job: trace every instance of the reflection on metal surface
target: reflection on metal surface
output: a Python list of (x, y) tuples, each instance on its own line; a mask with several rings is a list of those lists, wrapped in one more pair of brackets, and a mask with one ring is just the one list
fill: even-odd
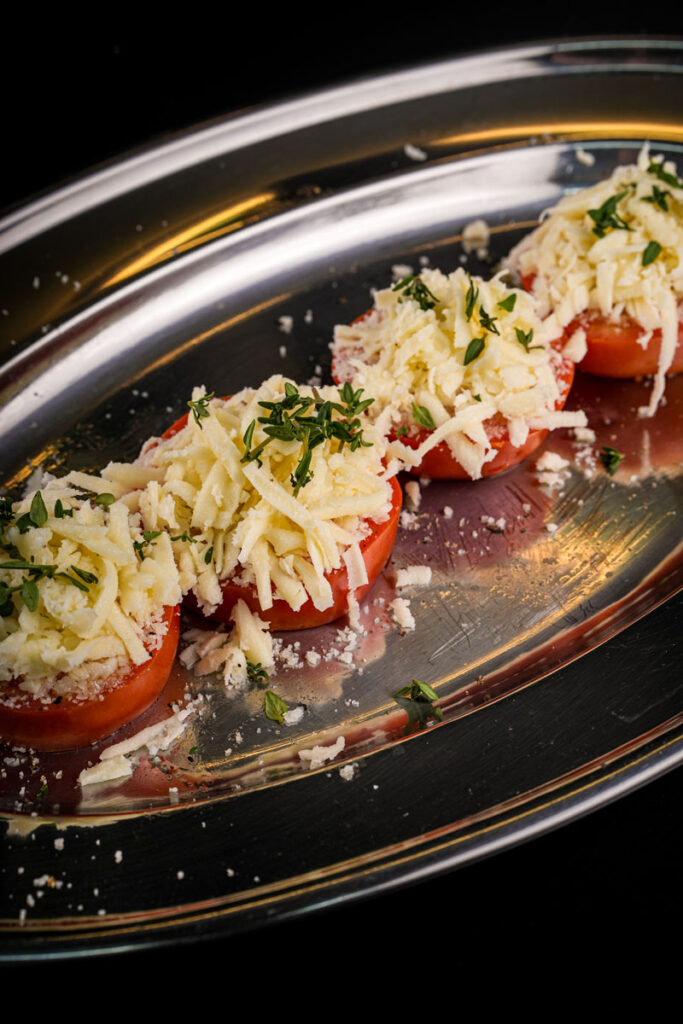
[[(63, 865), (72, 890), (50, 888), (19, 931), (15, 903), (0, 895), (4, 928), (17, 928), (16, 950), (43, 936), (56, 948), (146, 941), (146, 936), (200, 922), (206, 932), (242, 928), (247, 915), (306, 908), (472, 859), (571, 817), (683, 758), (675, 631), (662, 603), (680, 589), (683, 578), (681, 523), (683, 375), (667, 384), (667, 402), (646, 422), (634, 415), (646, 384), (579, 378), (571, 400), (586, 408), (598, 447), (616, 442), (625, 456), (614, 479), (578, 456), (571, 437), (551, 436), (546, 445), (572, 462), (564, 487), (553, 495), (540, 489), (529, 464), (491, 481), (425, 486), (415, 531), (401, 530), (393, 564), (432, 566), (431, 586), (405, 591), (419, 626), (414, 633), (398, 633), (385, 610), (395, 593), (389, 576), (380, 578), (364, 609), (365, 632), (350, 666), (335, 656), (315, 667), (280, 667), (274, 681), (288, 701), (306, 706), (301, 723), (281, 730), (264, 718), (258, 689), (227, 693), (218, 680), (194, 680), (178, 665), (160, 702), (126, 731), (133, 732), (166, 714), (166, 702), (204, 690), (205, 703), (178, 744), (157, 761), (142, 755), (133, 777), (80, 792), (75, 778), (103, 747), (33, 759), (27, 751), (10, 757), (0, 781), (0, 810), (18, 824), (6, 839), (8, 863), (27, 864), (28, 881), (52, 870), (55, 837), (65, 840)], [(291, 120), (277, 127), (273, 110), (196, 135), (111, 169), (12, 216), (4, 237), (13, 273), (23, 277), (32, 234), (49, 228), (51, 251), (77, 259), (84, 238), (95, 246), (91, 278), (111, 288), (41, 335), (41, 310), (25, 302), (25, 349), (0, 368), (2, 480), (16, 484), (47, 457), (80, 469), (135, 455), (141, 442), (181, 414), (194, 383), (226, 395), (276, 372), (307, 380), (318, 363), (328, 372), (331, 327), (366, 310), (369, 287), (385, 285), (392, 264), (425, 257), (448, 270), (460, 264), (462, 225), (484, 215), (492, 228), (490, 263), (467, 267), (486, 272), (561, 191), (598, 179), (637, 152), (640, 134), (673, 153), (683, 134), (668, 106), (676, 60), (683, 67), (683, 47), (605, 45), (595, 51), (537, 47), (440, 66), (450, 73), (439, 83), (435, 68), (377, 80), (365, 96), (352, 89), (290, 105)], [(437, 687), (445, 723), (408, 739), (391, 694), (413, 676)], [(457, 159), (391, 167), (387, 155), (399, 151), (418, 123)], [(106, 244), (125, 207), (132, 224), (169, 216), (169, 238), (139, 257), (139, 239)], [(343, 735), (358, 778), (340, 778), (338, 761), (312, 773), (300, 762), (300, 749)], [(604, 84), (597, 113), (585, 111), (579, 64), (592, 54)], [(569, 100), (560, 126), (539, 108), (550, 74)], [(324, 653), (341, 642), (333, 625), (286, 640)], [(599, 135), (594, 166), (577, 168), (574, 145), (558, 136), (584, 141)], [(295, 194), (304, 182), (301, 205), (272, 217), (267, 203), (274, 195)], [(94, 875), (106, 850), (108, 868), (116, 850), (123, 850), (127, 874)], [(488, 126), (454, 134), (456, 104)], [(206, 161), (236, 151), (234, 185)], [(608, 127), (605, 110), (629, 98), (636, 112)], [(534, 145), (497, 146), (501, 138), (552, 134)], [(304, 146), (296, 135), (327, 120), (327, 131)], [(276, 182), (267, 141), (280, 131)], [(257, 222), (224, 233), (230, 219), (253, 215)], [(487, 531), (483, 517), (506, 520), (502, 534)], [(284, 338), (277, 322), (291, 315), (296, 329)], [(599, 645), (638, 621), (617, 643)], [(386, 106), (402, 116), (386, 125)], [(560, 58), (572, 74), (557, 73)]]
[[(615, 138), (614, 121), (601, 121), (569, 122), (563, 120), (549, 121), (533, 123), (513, 123), (502, 126), (469, 132), (461, 132), (434, 140), (433, 146), (464, 147), (469, 151), (480, 146), (488, 149), (491, 145), (508, 140), (519, 140), (526, 144), (531, 140), (546, 140), (550, 138), (561, 138), (572, 142), (609, 141)], [(683, 128), (676, 122), (660, 122), (654, 121), (619, 121), (619, 136), (624, 139), (645, 139), (656, 138), (662, 142), (683, 143)]]
[(242, 228), (254, 218), (265, 213), (265, 209), (275, 198), (275, 193), (263, 193), (249, 198), (215, 213), (164, 239), (162, 243), (158, 244), (127, 264), (102, 283), (101, 290), (117, 285), (135, 276), (172, 257), (191, 250), (199, 245), (205, 244), (228, 233)]

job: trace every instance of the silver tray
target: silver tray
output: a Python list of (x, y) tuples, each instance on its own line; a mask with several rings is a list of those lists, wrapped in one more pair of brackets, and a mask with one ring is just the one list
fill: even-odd
[[(581, 378), (570, 401), (585, 407), (600, 444), (614, 444), (627, 455), (615, 478), (574, 467), (560, 496), (549, 497), (537, 486), (530, 465), (478, 484), (432, 484), (424, 489), (417, 530), (401, 530), (392, 563), (432, 565), (433, 585), (408, 593), (419, 628), (403, 635), (391, 627), (381, 602), (394, 596), (388, 577), (371, 594), (355, 668), (334, 660), (315, 668), (281, 670), (271, 681), (280, 694), (307, 709), (299, 726), (279, 729), (263, 717), (259, 690), (229, 697), (215, 681), (196, 682), (178, 667), (161, 699), (122, 736), (164, 716), (169, 699), (201, 690), (208, 699), (179, 743), (157, 765), (144, 758), (131, 780), (80, 791), (74, 779), (104, 744), (73, 754), (5, 757), (0, 789), (7, 867), (1, 902), (4, 956), (65, 954), (236, 932), (259, 923), (393, 886), (475, 859), (575, 817), (679, 763), (683, 754), (674, 604), (657, 608), (681, 588), (681, 489), (683, 376), (669, 382), (666, 402), (651, 421), (633, 415), (648, 385)], [(32, 467), (97, 469), (111, 459), (134, 457), (143, 441), (181, 415), (193, 383), (226, 395), (278, 371), (305, 381), (319, 364), (328, 380), (331, 327), (363, 313), (396, 264), (458, 266), (463, 225), (483, 215), (492, 230), (489, 258), (468, 258), (471, 271), (485, 273), (563, 192), (592, 183), (634, 157), (643, 140), (683, 162), (683, 122), (678, 101), (683, 43), (642, 41), (532, 46), (450, 62), (375, 79), (219, 123), (103, 169), (6, 217), (0, 226), (3, 320), (0, 423), (3, 483), (18, 487)], [(432, 683), (440, 694), (445, 721), (410, 737), (390, 695), (414, 676)], [(304, 767), (297, 751), (341, 736), (347, 741), (342, 757), (314, 773)], [(335, 641), (336, 625), (286, 640), (327, 650)], [(557, 435), (545, 446), (574, 458), (571, 439)], [(504, 533), (489, 533), (481, 517), (506, 518)], [(599, 646), (650, 613), (616, 643)], [(293, 317), (292, 334), (280, 331), (280, 316)], [(596, 157), (590, 167), (576, 157), (580, 147)]]

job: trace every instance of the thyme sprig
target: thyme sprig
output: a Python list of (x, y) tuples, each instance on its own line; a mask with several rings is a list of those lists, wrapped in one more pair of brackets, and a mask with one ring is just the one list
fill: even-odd
[[(362, 399), (363, 389), (354, 390), (348, 381), (339, 390), (340, 402), (325, 401), (314, 388), (313, 397), (301, 395), (293, 384), (285, 382), (285, 398), (277, 402), (263, 401), (258, 404), (268, 411), (268, 415), (252, 420), (243, 436), (246, 452), (240, 461), (247, 463), (255, 461), (262, 466), (260, 457), (267, 445), (275, 439), (287, 442), (298, 441), (302, 446), (302, 452), (298, 463), (290, 478), (295, 496), (313, 478), (310, 469), (313, 449), (327, 440), (339, 441), (338, 451), (342, 451), (347, 443), (353, 452), (360, 447), (370, 447), (373, 443), (364, 439), (359, 417), (375, 400), (371, 398)], [(257, 422), (261, 424), (266, 438), (253, 448), (253, 437)], [(343, 418), (333, 419), (333, 412), (337, 412)]]
[(433, 308), (440, 301), (431, 291), (420, 276), (408, 275), (391, 288), (394, 292), (399, 291), (403, 294), (399, 297), (399, 302), (403, 302), (407, 298), (413, 299), (423, 311), (427, 311)]
[(664, 161), (656, 161), (652, 160), (648, 167), (648, 173), (652, 174), (665, 183), (677, 188), (683, 188), (683, 181), (676, 176), (665, 171), (663, 167)]
[(417, 725), (421, 731), (430, 719), (441, 721), (443, 717), (441, 709), (434, 706), (434, 702), (438, 700), (438, 695), (430, 685), (413, 678), (411, 684), (400, 689), (393, 695), (393, 699), (408, 714), (408, 722), (404, 733), (408, 734)]
[(593, 232), (600, 238), (604, 238), (608, 230), (617, 228), (632, 231), (630, 226), (617, 212), (617, 204), (629, 194), (629, 187), (609, 198), (598, 208), (587, 211), (594, 223)]
[(186, 403), (190, 409), (199, 428), (203, 429), (201, 420), (210, 416), (210, 412), (208, 406), (210, 401), (214, 396), (214, 392), (213, 392), (193, 401), (191, 400)]
[(4, 581), (0, 581), (0, 617), (6, 617), (13, 614), (14, 609), (11, 594), (18, 592), (29, 611), (36, 611), (39, 595), (37, 581), (41, 579), (62, 579), (84, 592), (89, 592), (89, 586), (100, 582), (95, 574), (71, 565), (72, 576), (68, 571), (60, 571), (57, 565), (36, 563), (20, 558), (13, 558), (4, 562), (0, 562), (0, 570), (19, 570), (27, 573), (17, 585), (10, 586)]

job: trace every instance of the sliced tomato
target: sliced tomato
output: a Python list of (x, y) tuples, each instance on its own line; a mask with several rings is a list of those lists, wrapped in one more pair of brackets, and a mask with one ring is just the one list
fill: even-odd
[[(309, 598), (296, 612), (285, 600), (275, 599), (272, 608), (266, 611), (262, 611), (255, 586), (239, 586), (228, 580), (220, 584), (224, 600), (210, 617), (214, 621), (228, 623), (233, 608), (239, 600), (244, 600), (250, 610), (269, 623), (271, 629), (284, 631), (311, 628), (328, 623), (344, 615), (348, 610), (348, 579), (346, 569), (340, 568), (325, 575), (332, 589), (333, 604), (323, 611), (317, 610)], [(366, 567), (369, 583), (354, 592), (358, 602), (365, 596), (388, 560), (395, 541), (402, 502), (402, 492), (396, 480), (391, 478), (392, 500), (389, 518), (383, 523), (375, 524), (370, 520), (372, 532), (361, 541), (360, 547)], [(172, 437), (186, 426), (189, 412), (171, 425), (162, 435), (163, 440)], [(184, 604), (193, 610), (201, 613), (194, 595), (190, 592), (185, 597)]]
[[(576, 318), (565, 328), (564, 339), (568, 340), (579, 327), (586, 332), (587, 353), (577, 366), (581, 371), (599, 376), (626, 379), (633, 379), (656, 374), (661, 346), (661, 330), (654, 331), (646, 346), (641, 345), (640, 340), (648, 332), (628, 315), (624, 314), (617, 320), (611, 320), (595, 310), (587, 310)], [(672, 364), (667, 372), (671, 374), (683, 371), (683, 323), (679, 322), (677, 346)], [(535, 275), (523, 275), (521, 280), (526, 291), (532, 291)]]
[[(221, 583), (223, 599), (221, 604), (211, 616), (212, 620), (228, 623), (233, 608), (240, 599), (245, 601), (249, 608), (270, 625), (271, 630), (295, 630), (316, 627), (330, 622), (344, 615), (348, 610), (349, 583), (345, 566), (325, 574), (332, 590), (333, 602), (331, 606), (322, 611), (317, 609), (310, 598), (296, 611), (284, 600), (275, 598), (272, 608), (262, 611), (258, 598), (256, 587), (238, 585), (228, 580)], [(402, 492), (396, 480), (392, 478), (390, 482), (392, 490), (390, 515), (387, 520), (376, 524), (368, 520), (371, 531), (360, 543), (360, 548), (366, 567), (368, 583), (354, 591), (355, 600), (361, 601), (368, 592), (389, 558), (395, 541), (402, 502)], [(190, 592), (184, 602), (195, 610), (199, 610), (194, 595)]]
[[(482, 477), (488, 477), (507, 471), (532, 454), (542, 443), (547, 435), (548, 430), (530, 430), (526, 442), (517, 448), (511, 443), (505, 419), (498, 414), (484, 423), (491, 445), (496, 451), (496, 456), (482, 466)], [(414, 475), (437, 479), (472, 479), (453, 455), (446, 441), (442, 441), (429, 451), (418, 465), (408, 470)], [(559, 410), (564, 407), (574, 378), (574, 363), (567, 359), (559, 359), (556, 364), (555, 374), (560, 394), (554, 409)], [(332, 377), (338, 385), (346, 380), (350, 379), (353, 371), (348, 362), (335, 357), (332, 363)], [(401, 438), (403, 444), (414, 449), (419, 448), (429, 435), (429, 431), (422, 430)], [(350, 354), (362, 359), (361, 348)], [(352, 322), (359, 323), (370, 313), (366, 313)], [(394, 441), (397, 435), (393, 432), (390, 436)]]
[(164, 687), (172, 667), (179, 639), (179, 606), (163, 608), (163, 617), (168, 627), (160, 647), (152, 652), (150, 660), (136, 667), (99, 696), (85, 701), (75, 701), (66, 697), (58, 698), (51, 704), (44, 704), (28, 695), (15, 685), (3, 685), (0, 697), (0, 740), (7, 743), (29, 746), (37, 750), (52, 751), (64, 750), (84, 746), (109, 735), (141, 714), (151, 705)]

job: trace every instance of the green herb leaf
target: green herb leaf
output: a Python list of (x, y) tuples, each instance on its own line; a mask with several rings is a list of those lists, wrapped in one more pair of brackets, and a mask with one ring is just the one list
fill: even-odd
[(496, 325), (497, 317), (490, 317), (483, 306), (480, 306), (479, 312), (480, 324), (483, 329), (495, 334), (499, 335), (500, 333)]
[(485, 336), (472, 339), (469, 343), (466, 350), (464, 358), (464, 366), (468, 365), (481, 355), (485, 347)]
[(521, 328), (515, 328), (516, 339), (526, 352), (528, 352), (544, 348), (540, 345), (536, 345), (532, 346), (531, 343), (534, 331), (531, 327), (526, 334)]
[(398, 302), (403, 302), (407, 297), (417, 302), (420, 308), (424, 311), (434, 308), (435, 304), (440, 301), (430, 290), (424, 282), (419, 276), (408, 275), (396, 284), (391, 290), (403, 292)]
[(666, 196), (671, 197), (672, 193), (668, 190), (661, 190), (657, 185), (653, 185), (653, 190), (651, 195), (646, 197), (642, 197), (643, 201), (657, 206), (666, 213), (669, 209)]
[(143, 533), (143, 541), (138, 541), (133, 543), (133, 547), (142, 562), (148, 556), (144, 549), (155, 539), (160, 536), (162, 532), (161, 530), (153, 531), (145, 530)]
[(605, 200), (599, 209), (588, 210), (588, 214), (594, 222), (593, 232), (600, 238), (604, 237), (608, 230), (616, 228), (631, 231), (632, 229), (616, 211), (617, 204), (630, 193), (628, 188)]
[(104, 493), (97, 494), (91, 499), (92, 503), (103, 507), (106, 509), (116, 500), (114, 495), (105, 491)]
[(36, 610), (38, 604), (39, 594), (37, 585), (35, 581), (29, 578), (24, 578), (21, 587), (21, 598), (28, 609), (32, 612)]
[(663, 160), (661, 161), (651, 161), (648, 168), (648, 173), (655, 175), (660, 180), (676, 188), (683, 188), (683, 181), (672, 174), (665, 171), (663, 167)]
[(12, 522), (14, 518), (14, 516), (11, 499), (5, 495), (0, 498), (0, 525), (4, 526)]
[(599, 455), (600, 460), (610, 476), (614, 475), (625, 456), (617, 450), (609, 446), (603, 446)]
[(263, 667), (261, 663), (254, 663), (247, 661), (247, 672), (248, 680), (253, 683), (259, 685), (266, 682), (269, 678), (269, 674)]
[(473, 397), (475, 401), (480, 402), (482, 401), (482, 398), (480, 394), (475, 394)]
[(435, 424), (432, 415), (426, 407), (417, 405), (416, 403), (412, 403), (412, 410), (414, 421), (420, 426), (428, 430), (435, 430)]
[(662, 248), (658, 242), (651, 240), (647, 245), (642, 256), (642, 266), (645, 267), (653, 263), (657, 259), (661, 252)]
[(469, 321), (473, 315), (479, 292), (478, 288), (475, 289), (470, 275), (468, 273), (469, 286), (465, 298), (465, 315), (467, 320)]
[(208, 418), (210, 414), (208, 407), (210, 401), (214, 396), (214, 391), (194, 401), (188, 401), (187, 404), (190, 409), (199, 428), (203, 429), (201, 421), (204, 418)]
[(94, 574), (90, 572), (73, 565), (71, 565), (71, 569), (85, 584), (97, 584), (99, 581), (98, 577)]
[(211, 563), (213, 557), (214, 547), (210, 546), (207, 550), (204, 555), (204, 561), (207, 565)]
[(501, 308), (507, 312), (513, 312), (515, 305), (517, 296), (517, 292), (512, 292), (497, 304), (498, 307)]
[(288, 710), (288, 704), (278, 695), (270, 690), (266, 690), (264, 697), (264, 710), (267, 718), (280, 724), (284, 724), (284, 715)]
[(189, 543), (196, 543), (196, 539), (188, 535), (186, 531), (181, 534), (170, 538), (173, 541), (181, 541)]
[(409, 431), (407, 427), (403, 426), (396, 431), (396, 435), (397, 439), (401, 439), (403, 437), (408, 435)]
[(55, 502), (54, 513), (55, 518), (62, 519), (68, 517), (73, 519), (73, 508), (65, 508), (60, 498)]
[(422, 730), (430, 719), (441, 721), (443, 716), (440, 708), (432, 706), (439, 697), (430, 685), (413, 678), (411, 685), (401, 688), (392, 696), (399, 706), (405, 710), (408, 716), (408, 723), (405, 730), (406, 735), (417, 725)]
[(37, 528), (45, 525), (48, 515), (47, 510), (41, 492), (37, 491), (33, 497), (30, 508), (30, 518)]

